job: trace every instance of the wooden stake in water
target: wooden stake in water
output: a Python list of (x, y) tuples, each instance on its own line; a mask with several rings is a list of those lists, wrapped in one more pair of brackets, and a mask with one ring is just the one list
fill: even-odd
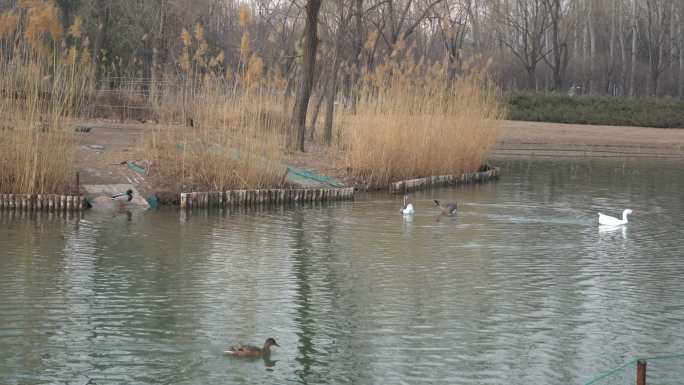
[(637, 367), (636, 384), (639, 385), (646, 385), (646, 372), (647, 362), (644, 360), (638, 360), (637, 363)]

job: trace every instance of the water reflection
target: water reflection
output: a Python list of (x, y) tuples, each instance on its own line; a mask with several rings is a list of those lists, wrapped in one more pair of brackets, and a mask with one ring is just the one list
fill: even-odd
[(614, 239), (616, 235), (621, 235), (622, 239), (627, 239), (627, 226), (598, 226), (598, 232), (602, 239)]
[[(13, 349), (0, 349), (0, 383), (144, 383), (148, 384), (243, 383), (464, 383), (468, 384), (581, 383), (602, 370), (619, 365), (632, 356), (684, 351), (684, 285), (681, 281), (684, 227), (684, 171), (678, 164), (660, 163), (617, 167), (611, 163), (513, 162), (502, 164), (505, 177), (499, 183), (414, 193), (417, 214), (408, 218), (396, 212), (402, 197), (377, 194), (351, 202), (269, 209), (100, 213), (88, 212), (82, 217), (0, 213), (0, 344)], [(281, 346), (270, 358), (252, 360), (234, 359), (221, 354), (230, 343), (261, 341), (274, 336)], [(597, 230), (596, 211), (617, 212), (627, 206), (638, 212), (628, 226)], [(432, 199), (459, 201), (459, 213), (454, 217), (441, 217)]]

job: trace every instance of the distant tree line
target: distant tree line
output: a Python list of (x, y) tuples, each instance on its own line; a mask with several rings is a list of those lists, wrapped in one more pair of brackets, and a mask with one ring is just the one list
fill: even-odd
[[(120, 77), (162, 82), (167, 74), (180, 71), (189, 37), (200, 25), (204, 46), (196, 48), (207, 60), (197, 71), (221, 71), (228, 74), (239, 70), (246, 56), (257, 55), (267, 69), (278, 69), (286, 78), (289, 90), (295, 94), (296, 75), (303, 66), (313, 63), (318, 72), (312, 81), (313, 94), (342, 95), (353, 100), (353, 85), (363, 72), (388, 61), (406, 59), (391, 56), (399, 45), (419, 59), (448, 62), (451, 75), (456, 76), (465, 66), (490, 64), (490, 70), (504, 90), (552, 91), (599, 95), (661, 96), (684, 97), (684, 0), (350, 0), (320, 1), (252, 0), (0, 0), (0, 12), (21, 11), (22, 7), (50, 4), (57, 6), (63, 29), (62, 39), (69, 39), (68, 28), (80, 22), (87, 36), (94, 64), (93, 77), (115, 83)], [(309, 3), (319, 3), (318, 34), (315, 40), (303, 39)], [(303, 60), (306, 47), (317, 43), (319, 48), (312, 62)], [(0, 40), (0, 48), (5, 56), (11, 53), (11, 42)], [(335, 101), (331, 96), (324, 104), (329, 105)]]

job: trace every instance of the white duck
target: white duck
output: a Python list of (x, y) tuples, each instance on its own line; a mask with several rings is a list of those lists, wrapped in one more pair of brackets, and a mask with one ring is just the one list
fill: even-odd
[(408, 198), (405, 194), (404, 199), (404, 204), (401, 210), (399, 211), (404, 215), (411, 215), (415, 213), (414, 206), (410, 203), (408, 203)]
[(622, 219), (620, 219), (600, 213), (598, 213), (599, 217), (599, 225), (614, 226), (618, 226), (627, 224), (628, 220), (627, 216), (632, 213), (632, 209), (625, 209), (623, 212)]

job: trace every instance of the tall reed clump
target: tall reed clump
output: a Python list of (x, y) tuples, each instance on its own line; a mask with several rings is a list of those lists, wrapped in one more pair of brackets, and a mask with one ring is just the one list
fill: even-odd
[(347, 117), (348, 123), (343, 139), (348, 164), (355, 176), (369, 183), (382, 185), (397, 180), (434, 175), (454, 174), (477, 169), (486, 158), (494, 145), (499, 132), (499, 120), (503, 115), (500, 93), (487, 74), (486, 66), (468, 66), (459, 74), (449, 73), (447, 65), (441, 63), (413, 62), (410, 54), (400, 62), (394, 61), (395, 53), (385, 63), (364, 74), (356, 115)]
[(288, 120), (282, 111), (283, 95), (277, 88), (283, 83), (266, 77), (260, 57), (249, 52), (247, 33), (242, 43), (240, 68), (234, 73), (223, 69), (223, 53), (211, 53), (204, 40), (202, 27), (197, 24), (192, 34), (185, 30), (182, 35), (183, 51), (180, 62), (181, 72), (179, 80), (180, 90), (164, 93), (158, 105), (160, 117), (169, 116), (161, 111), (176, 111), (175, 120), (186, 122), (186, 127), (169, 127), (157, 129), (145, 143), (145, 153), (150, 156), (158, 177), (173, 184), (170, 188), (197, 191), (274, 187), (284, 184), (285, 168), (282, 164), (282, 146)]
[(90, 64), (87, 39), (82, 39), (81, 23), (78, 19), (68, 31), (69, 47), (64, 42), (56, 6), (50, 1), (28, 3), (0, 15), (0, 71), (3, 75), (0, 79), (0, 163), (3, 169), (0, 175), (0, 193), (67, 193), (73, 179), (75, 137), (65, 127), (65, 119), (81, 111), (84, 106), (85, 96), (90, 88), (90, 81), (86, 75)]

